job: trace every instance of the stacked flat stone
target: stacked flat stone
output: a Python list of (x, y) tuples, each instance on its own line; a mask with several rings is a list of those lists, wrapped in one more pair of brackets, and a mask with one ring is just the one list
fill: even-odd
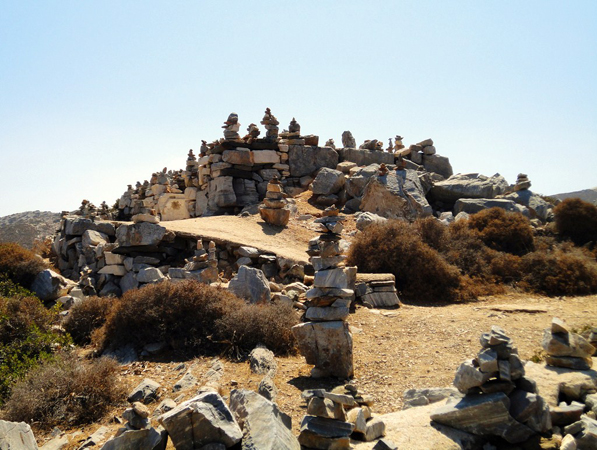
[(480, 436), (499, 436), (511, 444), (523, 442), (536, 433), (543, 433), (551, 429), (552, 424), (549, 407), (546, 402), (537, 392), (535, 382), (525, 377), (524, 367), (510, 337), (499, 327), (493, 326), (490, 332), (482, 334), (480, 341), (482, 348), (476, 357), (461, 364), (456, 373), (454, 384), (459, 391), (465, 394), (464, 398), (451, 400), (431, 415), (433, 421)]
[(278, 129), (279, 122), (276, 118), (271, 112), (270, 108), (266, 108), (264, 116), (260, 123), (265, 126), (266, 132), (266, 139), (270, 141), (277, 141), (278, 136), (279, 127)]
[(197, 159), (194, 154), (192, 149), (190, 149), (188, 155), (186, 163), (186, 169), (184, 175), (183, 173), (183, 178), (187, 187), (198, 187), (198, 164)]
[(234, 113), (230, 113), (227, 120), (222, 127), (224, 130), (224, 138), (227, 140), (239, 140), (240, 136), (238, 132), (240, 129), (240, 123), (238, 123), (238, 114)]
[(356, 299), (361, 301), (365, 306), (370, 308), (385, 307), (391, 307), (400, 306), (400, 303), (395, 286), (395, 276), (392, 274), (357, 274), (355, 291)]
[(323, 216), (315, 221), (324, 229), (324, 233), (310, 244), (309, 252), (315, 272), (312, 289), (306, 292), (307, 304), (305, 318), (308, 322), (292, 327), (301, 351), (308, 363), (314, 365), (311, 375), (315, 377), (333, 376), (345, 379), (353, 376), (353, 364), (352, 337), (346, 321), (354, 294), (354, 285), (356, 277), (356, 267), (345, 267), (344, 262), (346, 258), (342, 253), (340, 246), (340, 233), (343, 228), (344, 216), (339, 216), (337, 207), (329, 207), (324, 212)]
[(514, 187), (515, 192), (516, 191), (526, 190), (531, 187), (531, 183), (528, 178), (529, 177), (525, 174), (522, 173), (518, 174), (516, 183)]
[(586, 339), (580, 335), (570, 332), (566, 324), (560, 318), (553, 318), (551, 327), (545, 330), (542, 345), (547, 354), (546, 363), (551, 366), (561, 367), (580, 370), (589, 370), (592, 366), (592, 356), (595, 351), (595, 347)]
[(385, 435), (385, 423), (379, 418), (372, 418), (371, 407), (374, 403), (372, 397), (365, 395), (360, 395), (356, 386), (351, 384), (335, 388), (332, 392), (328, 392), (323, 389), (315, 389), (303, 391), (302, 396), (307, 401), (307, 414), (301, 422), (299, 441), (302, 446), (310, 448), (327, 449), (350, 449), (350, 438), (365, 441), (372, 441)]
[(205, 250), (202, 239), (198, 239), (197, 246), (193, 257), (188, 260), (183, 268), (170, 268), (168, 274), (173, 282), (181, 281), (184, 279), (194, 279), (207, 284), (214, 282), (218, 280), (218, 265), (215, 242), (211, 241), (209, 242), (207, 251)]
[(283, 186), (275, 175), (268, 183), (265, 197), (263, 203), (259, 208), (259, 212), (262, 219), (268, 224), (282, 227), (287, 225), (290, 217), (290, 209), (284, 196), (283, 191)]

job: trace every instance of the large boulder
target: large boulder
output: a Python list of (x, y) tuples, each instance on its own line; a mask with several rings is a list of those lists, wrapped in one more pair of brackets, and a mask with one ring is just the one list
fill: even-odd
[(368, 212), (358, 212), (355, 214), (356, 218), (355, 224), (356, 228), (360, 231), (364, 231), (366, 228), (375, 223), (382, 223), (387, 221), (387, 219), (376, 214)]
[(220, 443), (229, 448), (241, 441), (243, 434), (237, 422), (220, 395), (214, 392), (207, 392), (198, 395), (160, 416), (158, 420), (167, 431), (172, 440), (174, 447), (178, 450), (190, 450), (210, 444)]
[(157, 246), (165, 236), (167, 229), (159, 225), (145, 222), (142, 222), (131, 225), (122, 225), (117, 228), (116, 235), (116, 241), (120, 247), (141, 246)]
[(456, 201), (454, 206), (453, 213), (455, 216), (462, 212), (469, 214), (473, 214), (481, 211), (485, 209), (497, 207), (505, 210), (509, 212), (519, 212), (527, 216), (529, 215), (528, 210), (522, 206), (517, 204), (511, 200), (503, 199), (480, 199), (464, 198)]
[(300, 444), (291, 431), (291, 418), (279, 410), (278, 406), (254, 391), (241, 389), (230, 392), (230, 408), (243, 431), (242, 449), (279, 450), (300, 450)]
[(529, 190), (519, 190), (504, 196), (504, 199), (511, 200), (520, 205), (527, 207), (530, 211), (532, 216), (538, 218), (543, 221), (551, 220), (553, 217), (553, 207), (540, 196)]
[(82, 236), (86, 230), (96, 230), (97, 228), (96, 224), (92, 220), (85, 218), (66, 218), (65, 221), (65, 234), (69, 236)]
[(509, 186), (504, 177), (498, 174), (489, 177), (476, 173), (470, 173), (466, 174), (458, 174), (450, 177), (444, 181), (436, 182), (430, 192), (431, 195), (435, 201), (440, 201), (446, 203), (454, 203), (461, 198), (484, 198), (489, 199), (494, 198), (498, 195), (505, 193)]
[(55, 300), (68, 294), (70, 288), (74, 286), (73, 282), (69, 280), (49, 269), (46, 269), (38, 274), (31, 285), (31, 290), (43, 301)]
[(365, 187), (370, 178), (374, 175), (376, 175), (379, 169), (379, 164), (372, 164), (365, 167), (362, 167), (346, 180), (345, 187), (348, 196), (355, 198), (359, 198), (363, 195)]
[(325, 167), (335, 169), (339, 161), (338, 152), (328, 147), (322, 147), (295, 145), (289, 145), (289, 156), (288, 162), (292, 177), (301, 177), (306, 175), (310, 175), (319, 169)]
[(354, 373), (352, 347), (352, 336), (345, 321), (331, 321), (329, 322), (309, 322), (298, 324), (292, 328), (293, 333), (297, 340), (300, 352), (305, 357), (308, 364), (315, 365), (319, 376), (333, 376), (344, 379), (350, 378)]
[(247, 300), (251, 303), (260, 303), (269, 302), (271, 298), (271, 292), (268, 281), (263, 272), (259, 269), (246, 266), (239, 266), (238, 274), (229, 282), (229, 290), (236, 295)]
[(420, 217), (425, 217), (432, 214), (432, 209), (424, 195), (423, 190), (416, 172), (412, 170), (405, 170), (397, 173), (401, 172), (406, 176), (403, 177), (392, 172), (382, 176), (374, 176), (369, 179), (364, 192), (360, 207), (362, 211), (368, 211), (389, 219), (406, 219), (412, 221)]
[(30, 426), (23, 422), (12, 422), (0, 420), (0, 450), (37, 450), (38, 448), (34, 435)]
[(108, 244), (110, 241), (108, 235), (98, 231), (92, 230), (86, 230), (82, 237), (82, 243), (83, 247), (87, 247), (96, 246), (100, 244)]
[(426, 171), (438, 174), (445, 178), (450, 178), (453, 174), (453, 170), (448, 158), (435, 154), (427, 155), (426, 153), (423, 157), (423, 165)]
[(329, 195), (338, 193), (344, 185), (345, 181), (345, 175), (340, 171), (324, 167), (319, 171), (312, 184), (312, 190), (315, 195)]
[(236, 196), (233, 184), (233, 177), (229, 176), (221, 176), (210, 180), (208, 194), (208, 208), (213, 211), (215, 211), (220, 208), (231, 207), (236, 205)]

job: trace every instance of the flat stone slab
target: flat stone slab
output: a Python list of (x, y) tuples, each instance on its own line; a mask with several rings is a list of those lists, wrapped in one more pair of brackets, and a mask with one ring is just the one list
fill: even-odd
[[(424, 406), (420, 406), (397, 412), (386, 414), (378, 417), (385, 423), (385, 439), (393, 442), (399, 449), (420, 450), (438, 449), (447, 450), (455, 450), (481, 448), (485, 439), (477, 436), (435, 423), (430, 422), (430, 414), (440, 406), (444, 406), (447, 400)], [(377, 442), (363, 442), (351, 439), (352, 448), (356, 450), (371, 450)]]
[(390, 273), (383, 274), (373, 273), (362, 273), (358, 272), (356, 276), (356, 283), (360, 283), (365, 282), (367, 283), (375, 281), (395, 281), (395, 276)]
[(515, 313), (515, 312), (535, 314), (536, 313), (546, 313), (550, 310), (545, 307), (540, 307), (529, 305), (492, 305), (490, 306), (482, 306), (474, 308), (475, 309), (491, 310), (495, 311)]

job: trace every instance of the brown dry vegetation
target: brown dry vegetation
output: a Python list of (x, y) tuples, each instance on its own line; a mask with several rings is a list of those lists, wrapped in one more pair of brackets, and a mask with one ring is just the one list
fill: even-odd
[(4, 274), (14, 282), (28, 289), (37, 275), (48, 267), (41, 257), (15, 243), (0, 243), (0, 273)]

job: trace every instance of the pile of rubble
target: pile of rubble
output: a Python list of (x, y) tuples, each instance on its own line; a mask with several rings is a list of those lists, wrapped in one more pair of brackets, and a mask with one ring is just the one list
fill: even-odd
[(560, 318), (553, 318), (551, 327), (545, 330), (542, 345), (543, 348), (547, 354), (546, 359), (546, 363), (551, 366), (569, 368), (579, 370), (587, 370), (591, 368), (593, 362), (591, 356), (595, 353), (596, 349), (590, 342), (580, 335), (575, 333), (570, 332), (565, 323)]
[(525, 370), (511, 339), (501, 327), (493, 326), (489, 333), (484, 333), (480, 339), (482, 349), (475, 358), (464, 362), (458, 369), (454, 381), (455, 388), (465, 394), (464, 398), (453, 400), (435, 411), (431, 416), (432, 421), (480, 436), (499, 436), (511, 444), (523, 442), (536, 433), (544, 433), (550, 430), (552, 426), (549, 408), (542, 396), (538, 394), (535, 382), (525, 376)]
[(356, 267), (345, 267), (344, 262), (346, 258), (342, 253), (339, 242), (344, 220), (343, 216), (338, 215), (338, 208), (330, 207), (324, 211), (323, 217), (315, 220), (325, 231), (319, 237), (311, 241), (309, 253), (314, 270), (313, 288), (306, 292), (307, 308), (305, 315), (307, 322), (294, 326), (292, 330), (297, 340), (300, 352), (304, 355), (308, 363), (315, 366), (312, 370), (312, 376), (317, 377), (333, 376), (345, 379), (353, 377), (353, 360), (352, 337), (346, 320), (349, 314), (349, 308), (354, 296), (354, 285), (356, 277)]
[(372, 441), (385, 435), (385, 424), (380, 418), (372, 418), (371, 406), (375, 403), (371, 397), (359, 394), (357, 387), (351, 383), (328, 392), (322, 389), (315, 389), (304, 391), (301, 396), (307, 401), (307, 414), (301, 422), (299, 441), (301, 445), (308, 448), (327, 449), (350, 449), (350, 439), (365, 441)]

